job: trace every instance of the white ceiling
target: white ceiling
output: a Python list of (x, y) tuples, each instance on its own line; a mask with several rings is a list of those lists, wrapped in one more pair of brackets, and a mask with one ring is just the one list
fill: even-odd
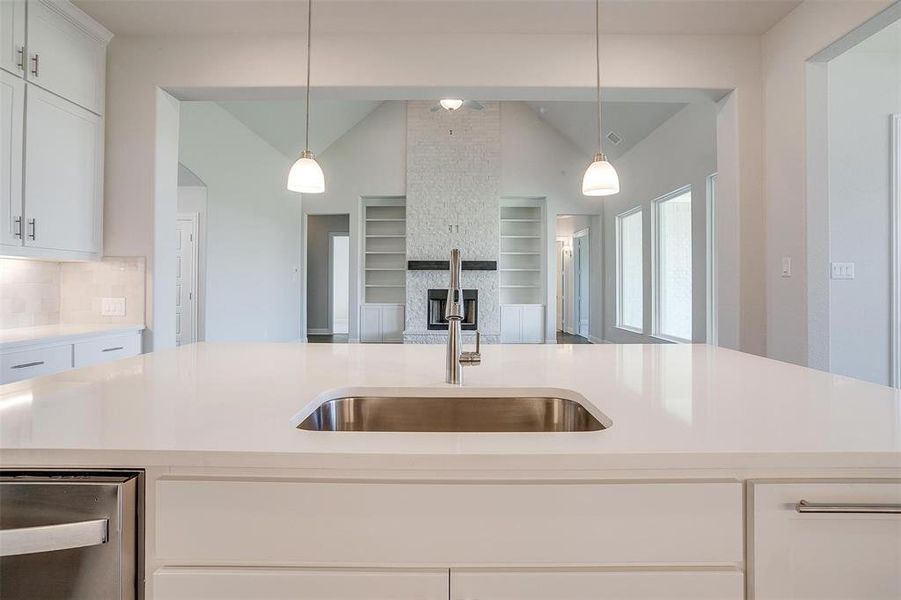
[[(588, 33), (594, 31), (594, 2), (590, 0), (316, 0), (314, 7), (314, 32), (389, 32)], [(306, 0), (74, 0), (76, 4), (117, 35), (268, 33), (306, 31)], [(676, 34), (762, 34), (802, 2), (798, 0), (601, 0), (601, 31), (608, 33)]]
[[(623, 139), (617, 146), (604, 138), (603, 149), (609, 160), (614, 161), (684, 107), (686, 103), (664, 102), (603, 102), (602, 106), (603, 130), (605, 138), (612, 130)], [(572, 142), (587, 156), (593, 155), (597, 150), (597, 111), (595, 103), (581, 102), (528, 102), (529, 106), (544, 120)]]
[[(297, 101), (232, 101), (218, 103), (250, 129), (291, 160), (295, 159), (303, 148), (304, 140), (304, 113), (305, 103)], [(316, 154), (320, 154), (376, 108), (382, 102), (372, 101), (329, 100), (313, 103), (312, 122), (310, 133), (310, 149)]]

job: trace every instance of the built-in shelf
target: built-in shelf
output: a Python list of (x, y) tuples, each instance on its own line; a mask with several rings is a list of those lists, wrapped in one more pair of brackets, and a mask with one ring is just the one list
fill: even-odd
[(405, 300), (406, 254), (406, 211), (403, 199), (399, 198), (373, 199), (364, 201), (364, 263), (363, 267), (364, 289), (364, 304), (403, 304)]
[(510, 289), (533, 289), (542, 287), (536, 284), (517, 284), (515, 285), (500, 285), (501, 289), (509, 288)]
[(525, 200), (520, 204), (515, 201), (502, 203), (500, 210), (500, 256), (499, 275), (500, 301), (501, 305), (524, 304), (542, 304), (542, 298), (544, 266), (542, 260), (543, 223), (541, 206), (537, 202)]
[(539, 272), (543, 271), (539, 268), (501, 268), (500, 271), (505, 272)]

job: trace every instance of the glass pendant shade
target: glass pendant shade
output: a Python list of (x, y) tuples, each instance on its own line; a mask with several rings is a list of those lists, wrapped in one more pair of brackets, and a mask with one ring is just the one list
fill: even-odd
[(594, 160), (587, 169), (584, 175), (582, 185), (582, 193), (587, 196), (604, 196), (617, 194), (620, 190), (619, 179), (616, 171), (612, 164), (608, 161), (604, 155), (599, 153), (595, 155)]
[(463, 105), (464, 101), (461, 99), (441, 99), (439, 103), (445, 109), (450, 111), (454, 111), (458, 109)]
[(301, 155), (291, 168), (288, 176), (287, 189), (294, 192), (313, 194), (323, 193), (325, 190), (325, 184), (323, 171), (314, 158), (312, 153), (308, 150), (304, 150)]

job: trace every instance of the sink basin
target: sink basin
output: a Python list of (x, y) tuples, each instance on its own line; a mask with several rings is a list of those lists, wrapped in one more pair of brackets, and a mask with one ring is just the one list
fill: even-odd
[(342, 389), (324, 394), (306, 410), (296, 416), (292, 423), (299, 429), (311, 431), (402, 432), (571, 432), (600, 431), (611, 426), (612, 422), (588, 403), (582, 396), (569, 390), (551, 389), (505, 389), (391, 388)]

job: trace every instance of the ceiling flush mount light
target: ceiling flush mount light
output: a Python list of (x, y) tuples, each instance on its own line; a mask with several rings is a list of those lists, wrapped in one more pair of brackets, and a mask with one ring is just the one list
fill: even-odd
[(305, 112), (305, 148), (290, 170), (287, 182), (287, 189), (295, 192), (312, 194), (325, 192), (324, 174), (309, 148), (310, 98), (311, 35), (312, 0), (308, 0), (307, 39), (306, 101)]
[(599, 27), (599, 0), (596, 0), (596, 12), (595, 16), (596, 32), (596, 76), (598, 123), (598, 151), (595, 155), (592, 163), (587, 169), (583, 177), (582, 188), (583, 194), (587, 196), (605, 196), (619, 193), (620, 189), (618, 176), (614, 167), (607, 159), (602, 150), (601, 97), (600, 72)]
[(465, 102), (461, 99), (447, 98), (449, 99), (441, 99), (439, 103), (440, 103), (441, 107), (449, 111), (454, 111), (460, 108)]

